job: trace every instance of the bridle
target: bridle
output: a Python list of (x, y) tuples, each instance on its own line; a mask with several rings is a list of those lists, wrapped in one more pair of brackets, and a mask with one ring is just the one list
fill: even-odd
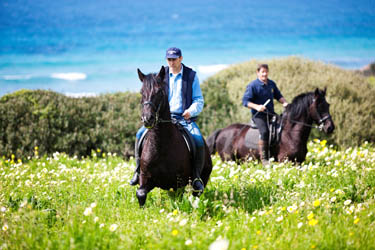
[[(316, 115), (318, 122), (314, 121), (319, 125), (313, 125), (306, 123), (298, 121), (291, 119), (288, 120), (294, 123), (299, 124), (300, 124), (307, 127), (316, 128), (322, 131), (324, 126), (324, 122), (329, 119), (331, 119), (331, 115), (329, 114), (327, 114), (322, 117), (320, 113), (318, 111), (316, 107), (315, 109)], [(313, 102), (313, 104), (316, 100), (314, 97)], [(268, 111), (267, 113), (269, 113)]]
[[(316, 106), (315, 108), (316, 116), (318, 119), (318, 123), (317, 121), (318, 127), (318, 128), (321, 132), (324, 126), (324, 122), (329, 119), (331, 119), (331, 115), (328, 113), (322, 117), (322, 116), (318, 111)], [(313, 102), (313, 104), (316, 100), (314, 97)]]
[[(158, 107), (152, 102), (151, 101), (147, 101), (142, 104), (142, 108), (143, 107), (147, 105), (150, 105), (155, 111), (155, 119), (152, 125), (147, 127), (145, 126), (147, 129), (151, 129), (155, 127), (156, 125), (160, 123), (164, 123), (171, 122), (171, 120), (165, 120), (160, 118), (160, 111), (162, 104), (164, 101), (164, 99), (161, 100), (163, 101), (159, 103)], [(142, 122), (144, 122), (143, 115), (142, 117)]]

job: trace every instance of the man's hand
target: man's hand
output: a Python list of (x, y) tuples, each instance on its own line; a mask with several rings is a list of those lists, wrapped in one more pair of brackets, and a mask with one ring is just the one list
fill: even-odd
[(186, 110), (185, 110), (182, 115), (183, 116), (185, 120), (187, 120), (191, 118), (191, 114)]
[(258, 105), (256, 110), (259, 112), (262, 112), (266, 110), (266, 107), (263, 105)]

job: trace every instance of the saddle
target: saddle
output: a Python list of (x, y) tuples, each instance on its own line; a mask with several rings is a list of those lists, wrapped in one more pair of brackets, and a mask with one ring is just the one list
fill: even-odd
[[(172, 123), (175, 124), (182, 135), (186, 145), (190, 153), (192, 159), (195, 159), (196, 151), (196, 147), (195, 142), (190, 132), (179, 123), (177, 121)], [(146, 129), (139, 141), (138, 146), (138, 151), (140, 156), (142, 151), (144, 139), (147, 133), (148, 133), (148, 129)]]
[[(282, 115), (275, 115), (277, 114), (273, 115), (269, 124), (269, 134), (270, 132), (268, 145), (271, 147), (278, 144), (280, 142), (281, 134), (283, 127), (282, 119)], [(246, 135), (245, 140), (246, 143), (249, 148), (256, 148), (258, 147), (257, 143), (259, 139), (259, 131), (254, 121), (251, 118), (249, 126), (252, 128), (248, 130), (248, 131)]]

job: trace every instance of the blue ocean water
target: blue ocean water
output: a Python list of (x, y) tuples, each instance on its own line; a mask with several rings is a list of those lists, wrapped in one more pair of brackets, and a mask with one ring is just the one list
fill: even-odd
[(139, 91), (141, 84), (137, 77), (137, 67), (146, 73), (158, 71), (162, 65), (166, 64), (164, 59), (166, 47), (176, 46), (182, 49), (185, 64), (197, 70), (200, 80), (231, 64), (252, 59), (264, 59), (296, 55), (333, 64), (346, 68), (359, 68), (375, 60), (375, 0), (319, 0), (315, 1), (299, 0), (278, 0), (260, 1), (238, 0), (188, 0), (173, 1), (167, 0), (138, 1), (118, 0), (61, 0), (57, 1), (43, 0), (1, 0), (0, 8), (0, 96), (22, 88), (31, 89), (49, 89), (71, 95), (94, 94), (121, 91)]

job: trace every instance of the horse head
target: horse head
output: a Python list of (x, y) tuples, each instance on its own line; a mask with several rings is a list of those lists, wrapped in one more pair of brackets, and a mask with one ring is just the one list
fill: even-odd
[(313, 101), (310, 107), (310, 109), (311, 115), (314, 121), (318, 124), (320, 129), (324, 131), (325, 133), (329, 134), (333, 132), (335, 127), (329, 111), (329, 106), (331, 105), (327, 102), (325, 97), (326, 93), (326, 89), (325, 87), (323, 91), (318, 88), (315, 89)]
[(160, 122), (163, 115), (162, 112), (165, 112), (166, 108), (168, 104), (167, 96), (165, 90), (165, 85), (164, 81), (165, 71), (164, 67), (162, 66), (158, 74), (151, 74), (145, 75), (137, 68), (139, 78), (143, 84), (141, 90), (142, 100), (141, 98), (142, 106), (142, 110), (141, 119), (145, 127), (150, 129), (154, 127)]

